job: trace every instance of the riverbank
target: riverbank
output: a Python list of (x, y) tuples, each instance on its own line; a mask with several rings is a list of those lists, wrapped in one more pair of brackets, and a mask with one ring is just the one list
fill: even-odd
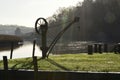
[(0, 51), (10, 50), (11, 48), (15, 48), (13, 49), (17, 48), (22, 45), (23, 41), (24, 40), (20, 37), (13, 35), (1, 35), (0, 33)]

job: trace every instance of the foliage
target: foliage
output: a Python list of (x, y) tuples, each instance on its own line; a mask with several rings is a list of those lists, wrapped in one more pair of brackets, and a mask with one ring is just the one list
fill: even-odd
[[(75, 7), (61, 8), (57, 11), (57, 13), (52, 16), (50, 21), (49, 22), (50, 27), (54, 27), (58, 27), (58, 29), (55, 28), (55, 30), (54, 29), (54, 28), (52, 30), (58, 32), (64, 25), (64, 28), (66, 24), (63, 23), (67, 22), (70, 22), (76, 16), (80, 17), (80, 22), (72, 26), (73, 27), (69, 29), (62, 38), (62, 39), (67, 40), (75, 41), (82, 40), (94, 41), (111, 42), (119, 42), (120, 40), (120, 36), (119, 32), (120, 26), (119, 28), (120, 18), (120, 1), (118, 0), (84, 0), (84, 2), (80, 3), (79, 1), (78, 3)], [(61, 24), (63, 25), (60, 25)]]
[(21, 33), (21, 35), (24, 34), (31, 32), (33, 32), (33, 28), (23, 26), (13, 25), (1, 25), (0, 23), (0, 34), (14, 35), (15, 35), (15, 30), (20, 29)]
[[(39, 70), (51, 70), (55, 71), (53, 70), (62, 71), (88, 71), (97, 72), (95, 71), (100, 72), (120, 72), (120, 62), (119, 64), (120, 59), (120, 55), (118, 54), (109, 53), (99, 54), (97, 53), (93, 55), (81, 54), (68, 54), (56, 55), (52, 55), (48, 58), (50, 59), (39, 59), (39, 56), (38, 59), (38, 66)], [(8, 61), (9, 65), (9, 69), (33, 69), (33, 65), (32, 58), (25, 58), (23, 59), (16, 59), (10, 60)], [(0, 61), (0, 68), (3, 69), (3, 61)]]

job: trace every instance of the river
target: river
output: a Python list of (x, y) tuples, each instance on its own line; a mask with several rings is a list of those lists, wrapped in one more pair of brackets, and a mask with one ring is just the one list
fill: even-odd
[[(33, 57), (32, 56), (33, 48), (33, 44), (29, 43), (25, 43), (25, 44), (16, 49), (14, 49), (12, 59), (21, 58)], [(10, 59), (10, 55), (11, 51), (9, 50), (7, 51), (0, 51), (0, 60), (3, 60), (3, 56), (7, 56), (8, 59)], [(35, 46), (35, 56), (37, 56), (41, 57), (42, 53), (41, 55), (41, 51), (38, 46)]]

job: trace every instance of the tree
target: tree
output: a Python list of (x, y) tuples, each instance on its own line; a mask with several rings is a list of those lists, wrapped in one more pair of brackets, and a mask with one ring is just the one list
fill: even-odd
[[(53, 30), (57, 33), (63, 26), (65, 26), (64, 22), (68, 22), (74, 18), (75, 16), (79, 16), (80, 18), (80, 22), (75, 25), (72, 25), (75, 27), (70, 28), (64, 35), (62, 38), (62, 40), (67, 41), (69, 38), (69, 40), (78, 41), (76, 40), (97, 41), (114, 41), (119, 42), (120, 40), (120, 36), (119, 32), (120, 26), (119, 28), (120, 24), (119, 25), (120, 21), (120, 1), (118, 0), (84, 0), (84, 2), (82, 4), (78, 2), (77, 6), (75, 7), (64, 8), (60, 8), (56, 14), (52, 16), (54, 18), (52, 22), (51, 21), (50, 26), (53, 26), (61, 24), (62, 27), (58, 26), (60, 27)], [(79, 36), (79, 40), (78, 38)]]
[(22, 33), (20, 28), (18, 28), (20, 27), (16, 28), (15, 33), (16, 35), (20, 36)]

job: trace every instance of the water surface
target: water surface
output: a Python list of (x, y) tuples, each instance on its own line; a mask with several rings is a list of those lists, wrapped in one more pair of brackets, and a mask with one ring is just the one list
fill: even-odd
[[(33, 44), (29, 44), (31, 43), (27, 44), (26, 44), (22, 46), (17, 49), (16, 48), (13, 52), (13, 57), (12, 58), (14, 59), (19, 58), (23, 58), (32, 57), (33, 48)], [(9, 50), (7, 51), (1, 51), (0, 54), (0, 60), (4, 59), (3, 58), (3, 56), (7, 56), (8, 59), (10, 59), (10, 55), (11, 51)], [(35, 48), (35, 56), (39, 56), (40, 58), (41, 54), (41, 51), (37, 45)]]

